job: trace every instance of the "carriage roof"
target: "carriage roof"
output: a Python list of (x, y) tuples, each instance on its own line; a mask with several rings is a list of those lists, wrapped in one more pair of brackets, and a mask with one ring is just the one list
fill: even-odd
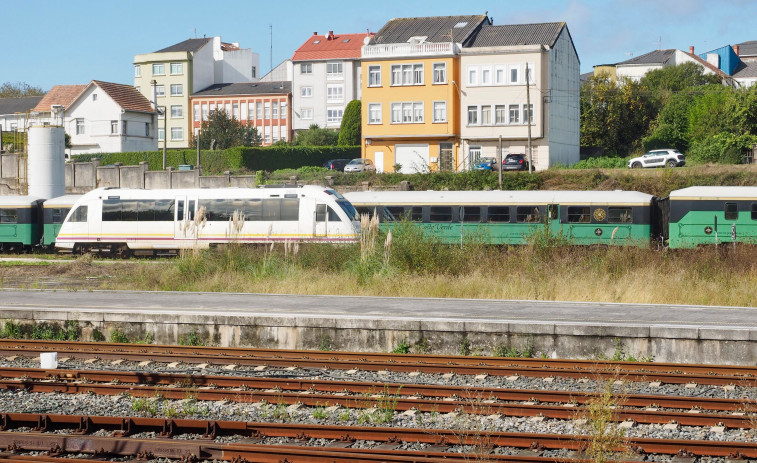
[(17, 207), (31, 207), (36, 205), (42, 199), (36, 196), (20, 195), (8, 195), (6, 196), (0, 196), (0, 208)]
[(510, 191), (494, 190), (487, 191), (373, 191), (346, 193), (345, 197), (354, 204), (359, 205), (367, 204), (376, 205), (429, 205), (433, 204), (456, 205), (522, 204), (562, 204), (601, 205), (650, 205), (653, 195), (632, 191), (584, 191), (562, 190), (525, 190)]
[(747, 200), (757, 200), (757, 187), (753, 186), (694, 186), (686, 188), (672, 191), (669, 196), (671, 200), (716, 200), (720, 199)]

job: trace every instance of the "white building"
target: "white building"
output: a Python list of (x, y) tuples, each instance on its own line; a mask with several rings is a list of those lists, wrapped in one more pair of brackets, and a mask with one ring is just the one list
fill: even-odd
[(484, 24), (474, 38), (461, 49), (460, 104), (460, 135), (464, 167), (469, 167), (481, 157), (496, 158), (501, 143), (503, 160), (507, 154), (523, 154), (528, 158), (528, 133), (530, 124), (533, 154), (533, 166), (540, 171), (558, 163), (569, 165), (579, 161), (580, 115), (579, 59), (566, 24), (562, 22), (549, 23), (494, 26)]
[(345, 106), (349, 101), (361, 98), (361, 71), (360, 64), (361, 48), (373, 34), (369, 33), (335, 35), (331, 30), (326, 36), (315, 33), (301, 46), (296, 50), (292, 58), (293, 128), (295, 132), (307, 129), (314, 123), (321, 127), (339, 129)]
[(42, 100), (43, 96), (25, 96), (27, 97), (9, 98), (0, 98), (0, 129), (4, 132), (21, 132), (25, 131), (29, 114), (38, 103)]
[(158, 149), (156, 133), (156, 114), (149, 100), (131, 86), (93, 80), (65, 108), (63, 120), (64, 129), (71, 139), (71, 154), (153, 151)]

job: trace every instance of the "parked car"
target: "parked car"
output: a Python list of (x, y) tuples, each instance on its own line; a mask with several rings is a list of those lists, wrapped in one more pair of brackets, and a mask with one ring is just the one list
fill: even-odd
[(495, 170), (497, 162), (494, 158), (488, 157), (481, 157), (479, 161), (474, 164), (473, 169), (476, 170)]
[(685, 156), (676, 149), (655, 149), (657, 150), (652, 150), (639, 157), (633, 158), (629, 161), (628, 168), (657, 167), (661, 167), (666, 166), (671, 168), (676, 167), (680, 167), (685, 165)]
[(330, 170), (344, 171), (345, 166), (351, 161), (348, 159), (334, 159), (324, 162), (323, 166)]
[(529, 170), (528, 162), (523, 154), (508, 154), (503, 161), (502, 165), (502, 169), (505, 171)]
[(375, 172), (376, 168), (372, 160), (368, 159), (361, 158), (352, 159), (345, 167), (344, 170), (345, 173), (358, 172)]

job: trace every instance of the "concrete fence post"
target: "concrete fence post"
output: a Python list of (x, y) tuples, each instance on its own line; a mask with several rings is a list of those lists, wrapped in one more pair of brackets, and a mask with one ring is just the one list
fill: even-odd
[(141, 169), (141, 187), (143, 190), (146, 186), (146, 182), (145, 178), (149, 163), (146, 161), (141, 161), (140, 160), (139, 165)]

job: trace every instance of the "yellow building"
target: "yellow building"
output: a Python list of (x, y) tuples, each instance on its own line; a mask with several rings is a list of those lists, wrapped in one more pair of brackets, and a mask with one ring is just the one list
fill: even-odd
[(410, 173), (442, 170), (455, 171), (462, 170), (460, 148), (460, 51), (482, 25), (491, 23), (486, 15), (392, 19), (362, 48), (362, 156), (374, 161), (378, 171)]

